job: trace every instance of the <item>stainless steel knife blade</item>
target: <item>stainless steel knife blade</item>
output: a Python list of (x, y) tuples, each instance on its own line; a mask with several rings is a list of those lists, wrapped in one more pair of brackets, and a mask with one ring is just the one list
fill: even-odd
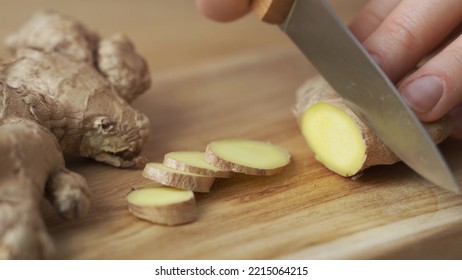
[(280, 27), (291, 39), (327, 81), (347, 102), (350, 107), (365, 120), (369, 126), (389, 148), (417, 173), (431, 182), (448, 190), (455, 192), (461, 191), (447, 163), (425, 129), (412, 111), (407, 106), (393, 84), (334, 12), (325, 0), (295, 0), (289, 13)]

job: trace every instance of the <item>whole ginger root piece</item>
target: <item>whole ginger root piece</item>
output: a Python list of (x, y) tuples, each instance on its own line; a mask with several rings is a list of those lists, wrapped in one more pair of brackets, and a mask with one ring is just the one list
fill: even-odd
[(67, 219), (79, 218), (88, 211), (90, 193), (85, 178), (64, 168), (63, 154), (89, 158), (120, 168), (143, 167), (147, 160), (140, 154), (151, 134), (151, 126), (147, 117), (130, 106), (130, 102), (150, 86), (150, 75), (146, 61), (138, 54), (130, 41), (122, 35), (116, 35), (107, 39), (103, 39), (74, 19), (51, 11), (39, 11), (16, 33), (7, 37), (7, 44), (13, 53), (13, 58), (0, 62), (0, 155), (8, 157), (2, 160), (0, 172), (0, 259), (46, 258), (52, 256), (53, 244), (42, 221), (38, 205), (43, 196), (49, 199), (60, 216)]
[[(315, 155), (316, 159), (329, 169), (338, 174), (347, 177), (356, 177), (362, 174), (363, 170), (371, 166), (392, 164), (401, 161), (366, 125), (346, 104), (343, 100), (328, 84), (320, 75), (309, 80), (297, 90), (297, 101), (294, 109), (294, 113), (298, 120), (303, 135), (308, 145)], [(436, 122), (430, 123), (423, 123), (435, 143), (439, 143), (446, 139), (451, 132), (452, 127), (450, 118), (444, 118)]]
[[(46, 53), (38, 50), (28, 49), (20, 49), (11, 61), (0, 65), (1, 77), (4, 82), (13, 87), (47, 96), (61, 112), (61, 119), (57, 119), (49, 123), (49, 128), (56, 135), (64, 153), (70, 155), (88, 157), (118, 167), (140, 167), (144, 165), (146, 159), (138, 156), (150, 135), (150, 125), (147, 117), (130, 106), (113, 88), (98, 71), (89, 64), (74, 61), (58, 53)], [(33, 113), (38, 117), (32, 116), (40, 123), (44, 121), (37, 113)], [(29, 82), (32, 77), (35, 82)]]
[[(118, 35), (98, 41), (100, 37), (72, 18), (50, 11), (40, 11), (16, 33), (9, 36), (7, 40), (8, 46), (14, 53), (14, 58), (0, 64), (0, 80), (12, 87), (33, 92), (53, 103), (53, 108), (59, 109), (61, 115), (53, 120), (42, 119), (36, 111), (33, 119), (42, 124), (46, 121), (49, 129), (56, 135), (64, 154), (87, 157), (118, 167), (142, 167), (146, 161), (144, 157), (139, 157), (142, 148), (149, 138), (151, 133), (150, 123), (147, 117), (130, 106), (129, 102), (150, 86), (149, 71), (146, 61), (135, 50), (131, 42), (125, 37)], [(106, 58), (102, 62), (110, 58), (121, 63), (115, 63), (110, 66), (105, 62), (104, 70), (99, 69), (97, 55), (102, 52)], [(108, 76), (127, 77), (132, 82), (122, 85), (112, 84)], [(5, 110), (14, 105), (7, 103)], [(104, 51), (99, 51), (98, 46), (104, 47)], [(129, 61), (135, 61), (127, 67)], [(37, 110), (35, 106), (29, 110)], [(117, 47), (121, 45), (130, 47)]]

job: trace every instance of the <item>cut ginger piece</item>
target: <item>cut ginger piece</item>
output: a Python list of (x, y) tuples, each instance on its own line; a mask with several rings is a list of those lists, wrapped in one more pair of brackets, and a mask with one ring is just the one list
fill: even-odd
[(143, 171), (142, 175), (147, 178), (167, 186), (188, 190), (196, 192), (208, 192), (214, 183), (215, 179), (214, 177), (207, 176), (179, 170), (171, 168), (160, 163), (147, 163)]
[[(341, 97), (334, 91), (322, 77), (318, 76), (307, 81), (297, 92), (297, 101), (294, 110), (303, 135), (308, 145), (313, 152), (316, 159), (333, 172), (343, 176), (356, 178), (361, 175), (363, 170), (372, 166), (393, 164), (401, 161), (373, 132), (358, 115), (354, 113)], [(440, 143), (449, 136), (452, 127), (450, 118), (446, 117), (431, 123), (423, 123), (435, 143)]]
[(205, 152), (195, 151), (177, 151), (168, 153), (164, 157), (163, 164), (171, 168), (179, 170), (193, 173), (212, 177), (223, 178), (228, 178), (233, 174), (229, 171), (225, 171), (218, 168), (208, 163), (204, 160), (205, 156)]
[(129, 211), (135, 216), (153, 223), (171, 226), (189, 223), (195, 221), (197, 218), (197, 208), (193, 192), (191, 191), (178, 189), (167, 187), (150, 187), (146, 188), (141, 188), (133, 191), (128, 194), (127, 199), (129, 207)]
[(290, 155), (286, 149), (266, 142), (252, 140), (234, 139), (227, 139), (212, 142), (207, 146), (206, 151), (205, 160), (220, 169), (225, 170), (252, 175), (257, 175), (264, 176), (277, 174), (283, 170), (290, 162)]

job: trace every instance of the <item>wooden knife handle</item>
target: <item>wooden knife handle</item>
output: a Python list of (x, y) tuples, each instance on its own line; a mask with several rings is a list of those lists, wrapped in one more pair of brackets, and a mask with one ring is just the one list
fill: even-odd
[(295, 0), (252, 0), (252, 9), (254, 12), (262, 21), (273, 24), (278, 24), (283, 22), (288, 15)]

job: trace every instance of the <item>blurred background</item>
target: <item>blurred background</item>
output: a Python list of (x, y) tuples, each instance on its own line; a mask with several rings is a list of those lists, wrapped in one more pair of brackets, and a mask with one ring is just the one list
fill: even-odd
[[(0, 0), (0, 38), (4, 38), (8, 34), (14, 31), (38, 9), (52, 9), (79, 19), (88, 26), (96, 30), (102, 35), (109, 35), (116, 32), (120, 32), (127, 35), (134, 41), (140, 52), (148, 58), (152, 72), (164, 71), (208, 61), (246, 51), (267, 47), (290, 44), (286, 37), (278, 30), (260, 22), (254, 16), (248, 16), (231, 24), (226, 24), (214, 22), (203, 17), (196, 9), (194, 0), (64, 0)], [(351, 19), (357, 9), (367, 1), (363, 0), (333, 0), (330, 1), (341, 17), (347, 21)], [(1, 43), (0, 57), (5, 57), (7, 52)]]

